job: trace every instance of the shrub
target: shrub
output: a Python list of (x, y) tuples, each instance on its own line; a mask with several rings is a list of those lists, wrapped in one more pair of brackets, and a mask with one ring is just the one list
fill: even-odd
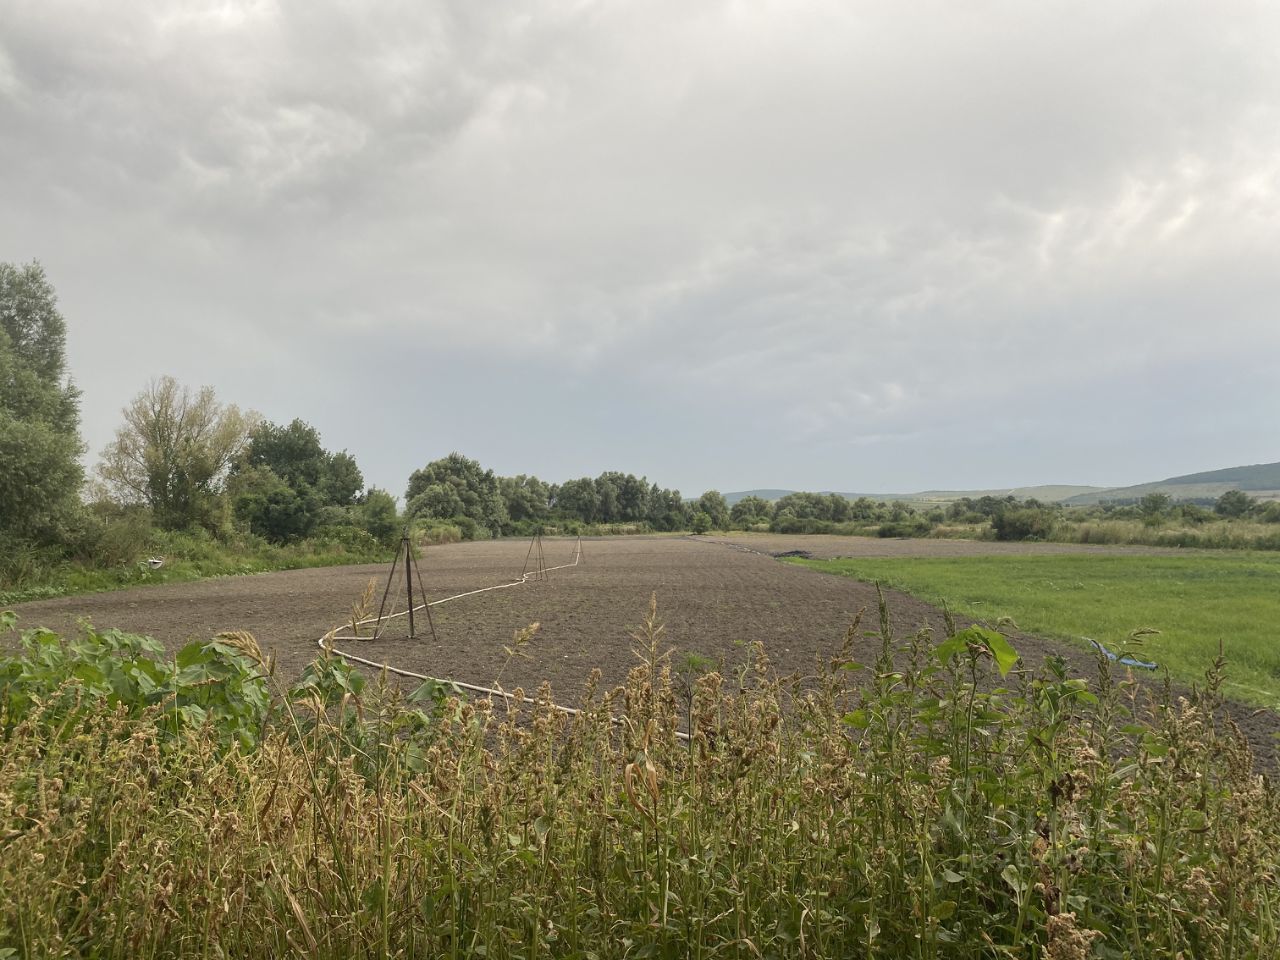
[(1051, 538), (1057, 525), (1057, 516), (1052, 510), (1045, 508), (1010, 508), (997, 513), (991, 520), (996, 539), (1004, 541), (1046, 540)]
[(801, 518), (789, 513), (783, 513), (776, 516), (770, 524), (769, 528), (772, 532), (787, 534), (827, 534), (833, 532), (833, 525), (831, 521), (810, 517)]
[(359, 527), (346, 525), (323, 528), (311, 541), (312, 548), (327, 549), (338, 548), (343, 551), (373, 559), (380, 555), (383, 547), (369, 532)]
[(1280, 523), (1280, 501), (1272, 501), (1265, 504), (1259, 505), (1258, 519), (1264, 523)]
[(1230, 490), (1223, 493), (1215, 502), (1214, 509), (1221, 516), (1232, 518), (1238, 518), (1246, 516), (1254, 506), (1254, 501), (1248, 494), (1240, 490)]
[(391, 546), (399, 539), (402, 527), (397, 512), (394, 498), (386, 491), (376, 488), (370, 488), (358, 510), (365, 528), (377, 541), (385, 546)]
[(902, 519), (886, 521), (878, 526), (877, 535), (882, 538), (915, 538), (928, 536), (932, 529), (932, 524), (923, 516), (907, 516)]
[(97, 529), (91, 543), (86, 543), (78, 550), (76, 559), (84, 564), (110, 567), (135, 564), (152, 552), (150, 548), (156, 532), (147, 513), (139, 511), (127, 511), (102, 523)]
[(453, 523), (435, 520), (424, 520), (420, 518), (414, 522), (414, 535), (418, 544), (444, 544), (462, 542), (463, 534), (461, 528)]

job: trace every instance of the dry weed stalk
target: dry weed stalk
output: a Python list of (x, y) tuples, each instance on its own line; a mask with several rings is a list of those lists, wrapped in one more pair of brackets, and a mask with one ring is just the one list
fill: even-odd
[(264, 667), (268, 666), (268, 659), (261, 649), (254, 635), (247, 631), (239, 630), (235, 631), (225, 631), (216, 635), (216, 639), (239, 651), (259, 665)]
[(353, 638), (361, 639), (362, 622), (368, 619), (372, 612), (374, 599), (376, 592), (376, 579), (370, 578), (365, 587), (359, 600), (352, 605), (350, 622)]

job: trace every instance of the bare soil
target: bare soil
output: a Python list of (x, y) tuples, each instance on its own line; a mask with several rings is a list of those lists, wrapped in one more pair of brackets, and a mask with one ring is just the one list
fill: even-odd
[(768, 533), (736, 533), (697, 538), (775, 556), (786, 553), (805, 553), (816, 559), (831, 559), (842, 557), (879, 558), (922, 557), (948, 558), (952, 557), (1083, 554), (1159, 555), (1185, 555), (1202, 551), (1138, 545), (1099, 545), (935, 539), (880, 538), (848, 536), (776, 534)]
[[(419, 638), (349, 641), (340, 645), (361, 657), (449, 680), (531, 690), (548, 680), (562, 703), (573, 703), (590, 673), (598, 668), (606, 685), (620, 684), (636, 661), (632, 640), (655, 594), (675, 663), (688, 652), (711, 658), (729, 673), (748, 660), (750, 642), (762, 641), (774, 666), (785, 674), (809, 675), (836, 652), (857, 611), (867, 609), (866, 631), (875, 628), (876, 598), (874, 586), (777, 562), (769, 555), (802, 549), (814, 556), (951, 556), (995, 552), (1108, 552), (1112, 549), (1053, 544), (1022, 545), (950, 541), (753, 535), (729, 538), (624, 538), (584, 541), (581, 565), (549, 572), (547, 579), (451, 601), (433, 609), (436, 638), (431, 639), (419, 617)], [(192, 639), (205, 639), (223, 630), (246, 629), (276, 656), (281, 677), (292, 680), (318, 653), (318, 639), (343, 622), (371, 579), (381, 595), (388, 567), (365, 565), (260, 574), (32, 602), (15, 607), (22, 628), (43, 625), (62, 633), (75, 632), (78, 619), (156, 637), (171, 653)], [(429, 597), (436, 599), (519, 578), (528, 548), (526, 541), (505, 540), (432, 547), (422, 556), (421, 571)], [(1262, 767), (1274, 770), (1280, 714), (1240, 706), (1229, 711), (1248, 734)], [(907, 594), (887, 593), (894, 635), (905, 638), (925, 625), (942, 635), (941, 611)], [(1074, 674), (1085, 677), (1095, 669), (1092, 657), (1078, 648), (1023, 634), (1012, 640), (1028, 665), (1037, 668), (1050, 653), (1066, 657)], [(524, 658), (510, 659), (503, 649), (515, 632), (535, 622), (541, 625)], [(574, 541), (547, 539), (544, 545), (548, 567), (573, 560)], [(865, 663), (874, 658), (879, 641), (860, 637), (855, 655)], [(12, 635), (0, 644), (13, 647)]]

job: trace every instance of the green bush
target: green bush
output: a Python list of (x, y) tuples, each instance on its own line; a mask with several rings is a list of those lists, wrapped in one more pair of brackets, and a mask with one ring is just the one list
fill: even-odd
[(1052, 510), (1045, 508), (1011, 508), (1001, 511), (992, 517), (991, 524), (997, 540), (1007, 541), (1048, 540), (1052, 538), (1059, 518)]
[(460, 526), (452, 523), (434, 520), (418, 518), (415, 522), (415, 530), (418, 541), (433, 544), (444, 544), (461, 542), (463, 538), (463, 532)]
[(147, 512), (139, 510), (129, 510), (95, 523), (92, 531), (76, 546), (74, 556), (82, 565), (108, 567), (136, 564), (153, 552), (152, 545), (157, 533)]
[(769, 528), (772, 532), (786, 534), (826, 534), (834, 532), (834, 526), (831, 521), (809, 517), (801, 518), (789, 513), (779, 513), (772, 521)]
[(325, 527), (311, 540), (315, 547), (327, 549), (337, 548), (353, 554), (365, 555), (372, 559), (380, 555), (384, 547), (379, 541), (366, 530), (352, 525)]
[(1246, 493), (1239, 490), (1231, 490), (1223, 493), (1215, 503), (1214, 508), (1216, 513), (1222, 516), (1232, 518), (1240, 518), (1246, 516), (1254, 507), (1254, 500)]
[(377, 488), (370, 488), (358, 509), (364, 527), (377, 541), (385, 546), (392, 546), (401, 536), (402, 525), (397, 512), (394, 498), (387, 492)]
[(932, 529), (932, 525), (927, 518), (919, 516), (907, 516), (902, 519), (896, 520), (890, 520), (880, 524), (877, 529), (877, 536), (884, 538), (916, 538), (928, 536)]

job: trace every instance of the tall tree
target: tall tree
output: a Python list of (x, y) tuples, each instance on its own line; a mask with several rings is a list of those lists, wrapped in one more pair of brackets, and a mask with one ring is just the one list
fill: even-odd
[(549, 486), (536, 477), (521, 474), (515, 477), (504, 477), (499, 480), (501, 494), (509, 516), (512, 521), (533, 520), (543, 520), (548, 516)]
[(770, 521), (773, 511), (773, 505), (769, 501), (754, 495), (744, 497), (734, 504), (730, 512), (731, 522), (742, 527)]
[(167, 528), (179, 529), (198, 524), (213, 525), (218, 496), (231, 464), (243, 454), (258, 416), (240, 411), (235, 405), (219, 405), (211, 387), (203, 387), (195, 393), (168, 376), (152, 382), (123, 409), (124, 425), (117, 430), (116, 438), (103, 452), (98, 472), (121, 500), (148, 504), (157, 523)]
[(348, 506), (356, 503), (364, 487), (364, 478), (353, 456), (344, 450), (337, 453), (327, 453), (324, 474), (320, 484), (319, 491), (324, 502), (336, 506)]
[(363, 477), (354, 458), (348, 452), (331, 453), (324, 448), (317, 430), (299, 418), (285, 426), (263, 421), (252, 430), (244, 461), (248, 467), (267, 467), (297, 492), (314, 491), (323, 505), (348, 506), (354, 504), (363, 487)]
[(245, 466), (237, 469), (228, 479), (225, 491), (237, 519), (246, 524), (251, 532), (272, 542), (283, 543), (308, 537), (315, 530), (322, 506), (313, 488), (303, 485), (299, 491), (267, 466)]
[(325, 507), (353, 508), (363, 488), (363, 477), (353, 457), (345, 451), (335, 454), (324, 449), (317, 430), (299, 418), (284, 426), (264, 421), (252, 429), (243, 459), (235, 465), (228, 491), (237, 517), (248, 525), (252, 532), (276, 543), (309, 537), (321, 522)]
[(603, 522), (633, 522), (645, 520), (647, 510), (648, 484), (644, 479), (616, 471), (606, 471), (598, 476), (594, 482), (598, 502), (596, 520)]
[(701, 495), (697, 503), (696, 509), (706, 514), (710, 519), (713, 528), (723, 530), (729, 528), (730, 518), (730, 512), (725, 498), (719, 491), (710, 490)]
[(692, 520), (693, 512), (688, 504), (686, 504), (678, 490), (660, 488), (655, 482), (650, 489), (648, 498), (648, 520), (655, 529), (669, 531), (687, 528)]
[(1158, 492), (1152, 492), (1142, 496), (1138, 502), (1138, 509), (1146, 522), (1157, 523), (1165, 519), (1169, 514), (1173, 501), (1170, 495)]
[(644, 478), (638, 478), (632, 474), (626, 474), (617, 481), (618, 493), (618, 506), (621, 520), (633, 522), (643, 520), (647, 512), (649, 486)]
[(79, 394), (65, 374), (65, 322), (57, 307), (56, 295), (38, 262), (20, 267), (0, 262), (0, 536), (14, 542), (53, 546), (65, 536), (66, 526), (78, 508), (78, 493), (84, 477), (79, 458), (84, 449), (79, 438)]
[(1236, 518), (1242, 517), (1249, 513), (1253, 506), (1253, 500), (1248, 494), (1240, 490), (1230, 490), (1223, 493), (1217, 500), (1214, 506), (1216, 512), (1221, 516)]
[(508, 522), (507, 510), (501, 495), (498, 480), (492, 470), (486, 470), (477, 462), (455, 452), (416, 471), (410, 477), (405, 497), (408, 514), (440, 518), (467, 517), (490, 532), (499, 533)]
[(555, 507), (557, 512), (567, 517), (573, 518), (589, 523), (595, 522), (599, 519), (600, 499), (594, 480), (588, 476), (566, 481), (557, 488)]
[(363, 525), (368, 532), (381, 543), (390, 545), (400, 533), (400, 525), (394, 497), (388, 492), (375, 487), (368, 490), (362, 503), (358, 508), (363, 516)]
[(266, 467), (295, 489), (305, 486), (313, 489), (319, 486), (326, 472), (327, 456), (316, 429), (300, 419), (295, 419), (285, 427), (268, 422), (259, 423), (251, 432), (244, 460), (251, 467)]
[(605, 523), (614, 523), (620, 519), (619, 510), (619, 486), (616, 479), (618, 475), (606, 472), (594, 480), (594, 487), (597, 501), (596, 514), (596, 519)]

